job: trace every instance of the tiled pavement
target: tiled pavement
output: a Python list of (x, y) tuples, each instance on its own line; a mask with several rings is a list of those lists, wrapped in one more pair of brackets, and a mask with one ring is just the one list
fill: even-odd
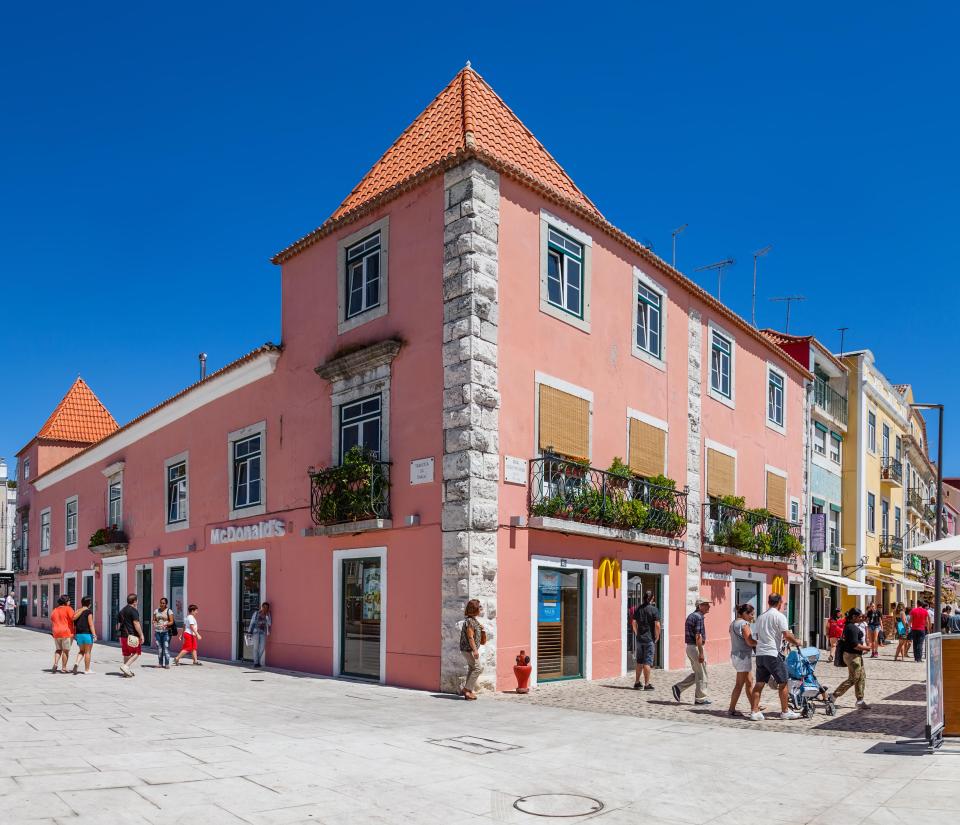
[[(0, 818), (4, 823), (43, 822), (63, 825), (149, 823), (280, 825), (284, 823), (458, 825), (549, 822), (513, 808), (520, 797), (541, 794), (581, 794), (600, 800), (605, 807), (596, 814), (552, 821), (676, 825), (739, 825), (762, 817), (778, 823), (872, 823), (946, 820), (960, 799), (960, 765), (952, 755), (914, 757), (886, 753), (864, 738), (792, 735), (777, 723), (740, 730), (683, 708), (680, 718), (655, 719), (552, 707), (540, 703), (561, 688), (541, 689), (525, 699), (465, 701), (421, 692), (215, 664), (164, 671), (143, 665), (133, 680), (118, 676), (116, 648), (96, 648), (96, 675), (54, 675), (48, 671), (52, 647), (48, 636), (24, 630), (0, 628)], [(593, 689), (636, 703), (635, 693), (599, 687)]]
[[(856, 710), (853, 690), (848, 691), (838, 702), (837, 716), (826, 716), (822, 703), (816, 703), (816, 712), (812, 718), (789, 721), (778, 720), (779, 704), (775, 691), (765, 687), (762, 702), (767, 708), (764, 723), (729, 717), (727, 713), (735, 675), (730, 663), (708, 664), (711, 706), (693, 706), (693, 688), (684, 692), (682, 704), (675, 703), (670, 687), (689, 671), (653, 672), (654, 691), (633, 691), (633, 677), (593, 681), (563, 681), (537, 686), (527, 697), (505, 692), (497, 698), (553, 707), (731, 727), (762, 727), (780, 731), (870, 739), (922, 736), (925, 723), (925, 672), (923, 663), (893, 661), (894, 644), (882, 649), (879, 658), (865, 660), (867, 675), (866, 698), (871, 707), (867, 710)], [(822, 685), (833, 688), (846, 678), (847, 671), (827, 662), (825, 653), (815, 672)], [(742, 712), (748, 708), (748, 701), (742, 695), (737, 706)]]

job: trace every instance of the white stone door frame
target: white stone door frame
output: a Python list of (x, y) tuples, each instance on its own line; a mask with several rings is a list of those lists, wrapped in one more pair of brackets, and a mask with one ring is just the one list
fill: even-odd
[(79, 605), (79, 599), (82, 598), (82, 594), (77, 590), (78, 578), (77, 573), (75, 570), (74, 572), (63, 573), (62, 595), (66, 595), (68, 591), (67, 582), (70, 578), (74, 580), (74, 591), (75, 599), (74, 597), (75, 604), (73, 606), (75, 610)]
[[(80, 579), (80, 589), (78, 592), (79, 598), (82, 599), (86, 592), (86, 583), (88, 579), (95, 580), (95, 573), (91, 570), (83, 570)], [(95, 584), (92, 583), (90, 590), (93, 598), (96, 599)], [(97, 608), (94, 604), (94, 610)]]
[(586, 559), (535, 555), (530, 558), (531, 568), (531, 612), (530, 635), (531, 685), (537, 685), (538, 576), (540, 567), (563, 570), (575, 570), (583, 572), (582, 580), (584, 613), (582, 619), (584, 623), (582, 636), (585, 649), (582, 653), (583, 669), (583, 680), (592, 679), (592, 661), (593, 577), (593, 561)]
[(380, 658), (379, 667), (380, 673), (379, 682), (383, 685), (386, 681), (387, 617), (387, 546), (334, 550), (332, 554), (333, 578), (333, 650), (332, 673), (335, 678), (354, 678), (341, 676), (342, 601), (343, 597), (342, 562), (350, 559), (379, 558), (381, 567), (380, 585), (381, 589), (380, 622)]
[[(260, 575), (260, 602), (268, 601), (266, 585), (267, 576), (266, 549), (261, 549), (233, 552), (230, 557), (231, 571), (231, 649), (230, 661), (241, 661), (237, 655), (238, 645), (238, 626), (240, 619), (238, 615), (239, 589), (240, 582), (239, 575), (239, 564), (244, 561), (259, 560), (261, 564)], [(262, 664), (266, 665), (266, 650)]]
[(731, 607), (730, 611), (731, 617), (731, 622), (736, 619), (736, 581), (738, 580), (759, 583), (760, 587), (759, 594), (759, 602), (756, 615), (758, 616), (766, 609), (767, 587), (767, 574), (754, 571), (735, 569), (730, 570), (731, 580), (731, 590), (730, 597)]
[(626, 590), (625, 583), (630, 572), (640, 573), (660, 576), (661, 580), (660, 592), (661, 598), (657, 605), (661, 616), (662, 662), (664, 671), (669, 670), (669, 636), (664, 619), (669, 617), (669, 565), (632, 560), (622, 560), (621, 565), (621, 574), (622, 578), (620, 593), (621, 628), (621, 661), (623, 665), (623, 676), (632, 672), (626, 661), (628, 625), (625, 594)]
[(101, 626), (100, 637), (105, 640), (109, 640), (113, 631), (110, 622), (110, 576), (119, 573), (121, 583), (119, 597), (119, 608), (122, 609), (126, 605), (127, 585), (127, 556), (123, 556), (103, 559), (101, 569)]

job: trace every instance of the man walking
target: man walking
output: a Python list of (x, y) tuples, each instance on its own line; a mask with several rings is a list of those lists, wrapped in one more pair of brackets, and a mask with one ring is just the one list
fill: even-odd
[(924, 601), (920, 600), (917, 604), (910, 612), (911, 637), (915, 662), (921, 662), (923, 657), (924, 640), (930, 623), (930, 617)]
[(58, 605), (51, 613), (51, 631), (55, 646), (52, 672), (66, 673), (69, 655), (74, 635), (74, 611), (69, 602), (69, 596), (61, 595), (58, 600)]
[(800, 719), (800, 714), (790, 710), (788, 704), (788, 676), (784, 658), (781, 654), (781, 645), (784, 638), (792, 644), (799, 645), (799, 640), (789, 631), (786, 617), (782, 612), (783, 596), (772, 592), (768, 597), (768, 610), (761, 614), (755, 622), (753, 634), (756, 640), (756, 680), (751, 696), (751, 711), (750, 720), (762, 722), (765, 718), (759, 708), (762, 689), (772, 677), (776, 683), (781, 707), (780, 718), (784, 720)]
[(834, 702), (852, 686), (855, 690), (857, 708), (866, 709), (870, 706), (864, 701), (865, 685), (865, 671), (862, 654), (869, 649), (864, 643), (863, 634), (859, 628), (857, 622), (861, 614), (859, 609), (853, 608), (848, 615), (841, 642), (843, 651), (844, 661), (848, 669), (848, 678), (839, 685), (829, 697), (829, 701)]
[(685, 621), (684, 632), (686, 653), (693, 672), (672, 687), (672, 693), (675, 701), (680, 702), (682, 691), (695, 684), (695, 705), (707, 705), (712, 703), (707, 697), (708, 681), (704, 649), (706, 635), (704, 617), (710, 611), (710, 601), (700, 598), (696, 602), (696, 609), (688, 615)]
[(16, 620), (16, 601), (13, 595), (12, 591), (8, 592), (4, 601), (4, 609), (6, 626), (11, 627), (15, 626)]
[(118, 620), (123, 661), (119, 668), (125, 677), (133, 677), (134, 674), (130, 666), (138, 659), (141, 654), (144, 637), (139, 612), (137, 608), (138, 598), (136, 594), (130, 594), (127, 598), (127, 605), (120, 610)]
[(654, 591), (646, 590), (643, 597), (643, 604), (635, 612), (631, 621), (631, 625), (635, 640), (636, 669), (634, 689), (653, 690), (654, 686), (650, 682), (651, 668), (654, 662), (655, 649), (661, 634), (661, 624), (660, 615), (655, 605)]

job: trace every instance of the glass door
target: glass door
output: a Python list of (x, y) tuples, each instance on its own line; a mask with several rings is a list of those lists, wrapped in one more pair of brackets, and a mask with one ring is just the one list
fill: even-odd
[(247, 629), (251, 616), (259, 609), (261, 602), (261, 560), (256, 560), (238, 561), (238, 590), (237, 597), (238, 612), (237, 645), (236, 658), (241, 661), (253, 661), (253, 646), (246, 643)]
[(735, 609), (741, 605), (746, 604), (752, 605), (757, 616), (763, 611), (760, 601), (760, 584), (756, 582), (734, 579), (735, 591)]
[(343, 675), (374, 679), (380, 679), (381, 627), (381, 562), (379, 558), (343, 560), (341, 569), (342, 581), (341, 662), (340, 670)]
[(70, 600), (70, 605), (75, 608), (79, 605), (76, 598), (76, 580), (75, 576), (72, 576), (67, 578), (65, 583), (66, 587), (66, 594)]
[(113, 641), (119, 641), (119, 636), (118, 623), (120, 607), (120, 573), (114, 573), (110, 575), (110, 618), (109, 639)]
[(144, 644), (148, 647), (151, 643), (152, 621), (152, 568), (143, 568), (136, 571), (136, 584), (142, 628), (144, 636)]
[(573, 572), (562, 569), (539, 568), (538, 573), (537, 626), (537, 681), (546, 681), (582, 677), (583, 620), (582, 575), (580, 571)]
[(169, 567), (168, 575), (169, 589), (169, 607), (173, 611), (175, 619), (179, 628), (183, 627), (187, 607), (184, 603), (185, 595), (185, 571), (183, 566)]

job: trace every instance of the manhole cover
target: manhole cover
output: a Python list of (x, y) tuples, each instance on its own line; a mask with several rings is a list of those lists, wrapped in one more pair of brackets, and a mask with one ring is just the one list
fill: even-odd
[(603, 809), (603, 803), (596, 799), (581, 795), (580, 794), (541, 794), (522, 797), (514, 802), (514, 808), (520, 811), (531, 815), (545, 817), (578, 817), (596, 813)]

